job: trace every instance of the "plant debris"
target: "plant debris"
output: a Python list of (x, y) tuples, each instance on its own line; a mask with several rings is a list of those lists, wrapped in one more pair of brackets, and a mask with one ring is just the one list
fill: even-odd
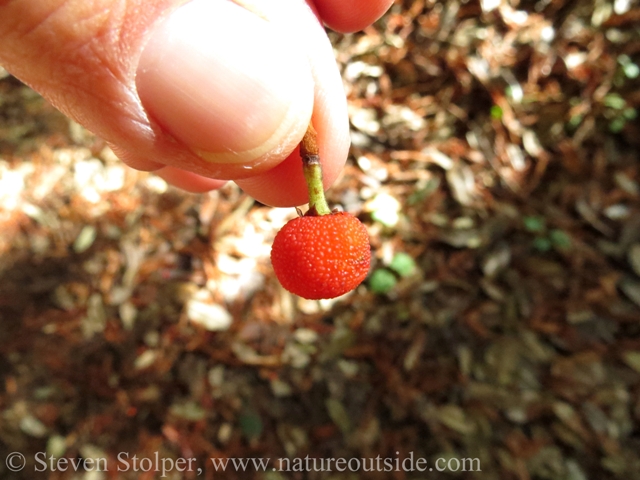
[[(397, 2), (376, 25), (353, 35), (330, 34), (348, 93), (352, 132), (352, 155), (339, 182), (328, 193), (329, 205), (342, 205), (367, 225), (373, 246), (370, 279), (349, 295), (329, 301), (307, 301), (281, 289), (268, 262), (273, 236), (296, 211), (264, 207), (246, 196), (232, 183), (217, 191), (195, 196), (176, 190), (157, 177), (125, 168), (102, 141), (60, 115), (37, 95), (4, 72), (0, 78), (0, 458), (21, 451), (28, 463), (23, 473), (12, 472), (0, 461), (2, 479), (34, 478), (36, 452), (70, 460), (109, 458), (110, 472), (49, 472), (41, 478), (157, 478), (160, 472), (114, 472), (119, 451), (145, 458), (194, 458), (203, 478), (288, 478), (573, 479), (640, 479), (640, 138), (640, 42), (638, 1), (454, 1), (407, 0)], [(376, 458), (479, 459), (481, 471), (377, 472), (216, 472), (211, 458)], [(197, 472), (172, 472), (173, 478), (196, 478)]]

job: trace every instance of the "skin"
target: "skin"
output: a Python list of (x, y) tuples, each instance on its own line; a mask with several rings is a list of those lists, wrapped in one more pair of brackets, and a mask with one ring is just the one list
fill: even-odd
[(217, 188), (232, 179), (258, 201), (278, 207), (305, 204), (307, 195), (297, 148), (311, 118), (317, 131), (327, 188), (336, 179), (346, 159), (349, 146), (348, 118), (341, 80), (322, 23), (339, 32), (354, 32), (371, 24), (388, 9), (393, 0), (235, 0), (91, 0), (0, 0), (0, 62), (8, 71), (38, 91), (64, 113), (106, 140), (125, 163), (136, 169), (153, 171), (178, 187), (197, 193)]

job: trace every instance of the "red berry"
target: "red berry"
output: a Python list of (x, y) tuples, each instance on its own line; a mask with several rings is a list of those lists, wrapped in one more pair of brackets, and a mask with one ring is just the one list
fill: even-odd
[(368, 233), (364, 225), (355, 217), (347, 213), (340, 212), (324, 215), (299, 217), (290, 221), (279, 231), (274, 240), (271, 255), (271, 259), (276, 276), (284, 288), (295, 294), (308, 299), (320, 299), (333, 298), (344, 294), (356, 288), (364, 279), (368, 273), (370, 262), (370, 249)]

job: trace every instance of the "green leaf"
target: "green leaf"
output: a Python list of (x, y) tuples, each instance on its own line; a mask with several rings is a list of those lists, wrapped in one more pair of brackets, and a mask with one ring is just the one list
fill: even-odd
[(618, 57), (618, 62), (622, 67), (623, 72), (628, 79), (633, 79), (637, 78), (640, 74), (640, 67), (636, 64), (632, 62), (631, 58), (628, 55), (624, 54)]
[(263, 430), (263, 423), (260, 416), (256, 411), (251, 409), (247, 409), (244, 413), (239, 416), (239, 423), (241, 430), (246, 437), (250, 439), (257, 438), (260, 436)]
[(389, 268), (393, 270), (401, 276), (404, 277), (411, 275), (415, 270), (416, 266), (415, 262), (411, 256), (406, 253), (402, 252), (397, 252), (394, 256), (389, 266)]
[(396, 278), (393, 273), (386, 269), (379, 269), (374, 271), (370, 279), (370, 287), (371, 291), (377, 294), (383, 294), (387, 293), (392, 290), (395, 286), (397, 282)]
[(617, 110), (622, 110), (626, 105), (626, 101), (619, 94), (615, 93), (609, 93), (604, 98), (604, 105), (610, 108)]
[(503, 112), (502, 108), (497, 105), (493, 105), (490, 110), (490, 114), (493, 119), (499, 120), (503, 117)]
[(613, 133), (618, 133), (622, 131), (626, 123), (626, 119), (623, 117), (616, 117), (610, 122), (609, 126), (609, 130)]
[(544, 231), (545, 227), (545, 222), (544, 218), (537, 216), (527, 216), (523, 218), (523, 222), (526, 230), (530, 232), (537, 233)]
[(635, 64), (631, 63), (624, 66), (623, 69), (626, 77), (630, 79), (636, 79), (640, 74), (640, 67)]
[(553, 246), (557, 247), (561, 249), (565, 249), (570, 248), (572, 244), (570, 236), (565, 232), (559, 229), (552, 229), (549, 234), (549, 238)]
[(327, 399), (325, 404), (327, 411), (329, 415), (332, 420), (339, 428), (343, 434), (347, 434), (351, 429), (351, 420), (349, 414), (343, 404), (339, 400), (332, 398)]
[(569, 126), (573, 128), (577, 128), (581, 123), (583, 120), (584, 116), (579, 114), (577, 115), (573, 115), (569, 120)]
[(541, 252), (546, 252), (550, 250), (552, 245), (550, 240), (546, 238), (542, 237), (538, 237), (534, 239), (533, 244), (534, 248)]

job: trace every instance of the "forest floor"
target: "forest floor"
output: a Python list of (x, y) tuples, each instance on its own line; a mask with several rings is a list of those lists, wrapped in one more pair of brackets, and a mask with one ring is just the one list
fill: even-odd
[[(178, 191), (152, 175), (127, 169), (100, 140), (59, 114), (36, 94), (5, 73), (0, 80), (0, 479), (162, 478), (156, 459), (176, 462), (164, 478), (357, 479), (640, 479), (640, 122), (640, 6), (637, 1), (406, 1), (366, 31), (351, 35), (330, 34), (348, 93), (353, 145), (344, 174), (329, 192), (329, 202), (359, 216), (370, 231), (373, 255), (371, 275), (356, 291), (333, 301), (305, 301), (282, 290), (273, 274), (268, 255), (275, 232), (297, 212), (259, 205), (231, 183), (220, 190), (199, 196)], [(217, 472), (214, 462), (230, 458), (270, 459), (265, 473), (256, 464)], [(54, 459), (85, 460), (88, 471), (107, 463), (109, 471), (75, 474)], [(26, 470), (13, 472), (4, 462), (11, 451), (25, 455)], [(335, 459), (323, 472), (308, 459)]]

